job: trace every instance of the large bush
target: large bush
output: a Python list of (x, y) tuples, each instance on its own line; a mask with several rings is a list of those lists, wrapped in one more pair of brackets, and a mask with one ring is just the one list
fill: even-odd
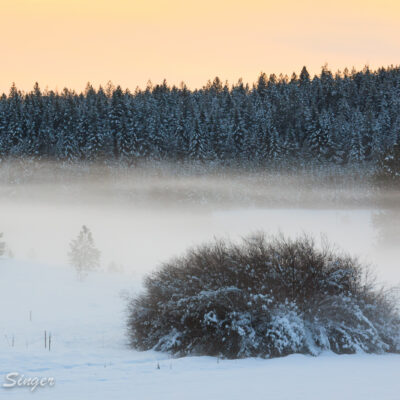
[(184, 355), (191, 354), (218, 355), (230, 358), (255, 356), (268, 357), (282, 356), (294, 353), (317, 354), (323, 350), (331, 350), (337, 353), (372, 352), (400, 352), (400, 320), (395, 301), (385, 291), (376, 291), (356, 259), (332, 251), (326, 244), (321, 251), (315, 245), (313, 240), (305, 236), (293, 241), (283, 237), (269, 238), (259, 234), (243, 240), (239, 245), (223, 241), (219, 241), (190, 250), (187, 254), (162, 265), (160, 269), (145, 279), (145, 293), (131, 300), (129, 308), (128, 330), (131, 346), (143, 350), (152, 349)]

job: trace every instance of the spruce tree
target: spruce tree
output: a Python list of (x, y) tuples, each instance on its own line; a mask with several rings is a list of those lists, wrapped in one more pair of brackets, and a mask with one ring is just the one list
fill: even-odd
[(90, 229), (83, 225), (81, 230), (77, 238), (71, 241), (68, 256), (70, 264), (76, 269), (78, 276), (81, 280), (87, 276), (88, 272), (95, 270), (99, 267), (100, 263), (100, 251), (95, 247), (92, 235)]

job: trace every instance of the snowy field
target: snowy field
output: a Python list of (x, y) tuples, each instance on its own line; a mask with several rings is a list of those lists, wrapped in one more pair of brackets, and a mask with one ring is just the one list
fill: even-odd
[[(50, 399), (203, 399), (241, 399), (245, 396), (254, 399), (307, 399), (398, 400), (400, 391), (400, 355), (364, 355), (339, 356), (332, 354), (325, 354), (317, 358), (299, 355), (278, 359), (219, 360), (209, 357), (193, 357), (172, 359), (167, 355), (154, 352), (137, 352), (127, 348), (124, 333), (124, 291), (137, 291), (136, 282), (124, 275), (112, 275), (104, 273), (95, 273), (84, 282), (79, 282), (69, 268), (43, 266), (38, 264), (1, 260), (0, 300), (3, 308), (0, 329), (0, 375), (4, 377), (9, 372), (19, 372), (27, 377), (42, 376), (55, 378), (54, 387), (37, 388), (32, 394), (27, 387), (1, 389), (0, 397), (7, 399), (27, 399), (31, 398)], [(51, 333), (52, 343), (50, 352), (44, 348), (44, 330)]]
[[(137, 352), (126, 347), (125, 324), (126, 296), (140, 291), (142, 275), (173, 255), (180, 254), (188, 246), (223, 235), (235, 239), (257, 229), (273, 233), (280, 231), (292, 235), (303, 232), (322, 233), (341, 247), (374, 263), (379, 280), (394, 284), (400, 283), (400, 270), (397, 266), (398, 256), (384, 257), (376, 246), (376, 233), (371, 224), (371, 210), (248, 210), (202, 212), (147, 210), (127, 212), (123, 209), (75, 206), (65, 207), (62, 212), (56, 207), (37, 205), (23, 208), (20, 204), (3, 204), (0, 213), (5, 240), (13, 250), (14, 259), (0, 259), (0, 302), (3, 306), (0, 321), (0, 381), (7, 373), (18, 372), (26, 377), (54, 377), (54, 387), (37, 388), (32, 394), (27, 387), (0, 389), (0, 398), (9, 399), (139, 399), (273, 399), (398, 400), (400, 396), (400, 355), (364, 355), (339, 356), (328, 353), (316, 358), (298, 355), (277, 359), (218, 360), (210, 357), (192, 357), (176, 359), (156, 352)], [(72, 268), (65, 265), (69, 240), (75, 236), (84, 222), (92, 229), (96, 245), (101, 249), (104, 271), (93, 273), (83, 282), (78, 281)], [(107, 264), (113, 260), (125, 270), (121, 273), (107, 273)], [(44, 332), (52, 338), (50, 351), (44, 347)]]

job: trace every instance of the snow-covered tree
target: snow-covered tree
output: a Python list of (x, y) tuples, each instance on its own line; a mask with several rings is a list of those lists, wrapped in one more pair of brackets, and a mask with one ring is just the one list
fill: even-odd
[(100, 251), (95, 247), (92, 235), (90, 229), (83, 225), (81, 230), (77, 238), (71, 241), (70, 245), (70, 249), (68, 255), (70, 264), (75, 268), (77, 272), (80, 279), (83, 279), (89, 272), (94, 270), (98, 268), (100, 264)]
[(169, 87), (165, 81), (160, 85), (150, 85), (144, 90), (137, 89), (133, 93), (111, 84), (96, 90), (89, 84), (82, 94), (66, 89), (61, 92), (41, 91), (37, 83), (31, 92), (23, 93), (13, 85), (9, 93), (0, 96), (0, 158), (17, 157), (59, 160), (69, 162), (123, 161), (130, 165), (136, 164), (136, 160), (201, 161), (205, 164), (232, 165), (238, 163), (265, 167), (269, 164), (304, 165), (305, 159), (326, 167), (351, 163), (374, 168), (388, 149), (398, 142), (400, 126), (400, 108), (399, 95), (400, 67), (382, 68), (376, 71), (364, 70), (332, 74), (325, 65), (320, 75), (311, 77), (306, 68), (291, 77), (261, 74), (252, 89), (241, 81), (231, 87), (217, 78), (200, 90), (189, 90), (185, 85)]
[(385, 154), (381, 158), (378, 166), (377, 177), (380, 183), (389, 184), (387, 185), (399, 187), (400, 185), (400, 144), (396, 143), (396, 144), (387, 150)]

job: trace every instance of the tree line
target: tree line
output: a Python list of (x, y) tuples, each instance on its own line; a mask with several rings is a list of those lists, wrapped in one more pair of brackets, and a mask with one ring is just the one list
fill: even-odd
[(372, 71), (366, 66), (361, 72), (356, 70), (332, 73), (327, 67), (323, 67), (320, 74), (311, 77), (305, 66), (299, 75), (283, 76), (261, 74), (254, 85), (245, 84), (240, 80), (231, 86), (216, 78), (200, 89), (190, 90), (184, 85), (170, 87), (166, 82), (130, 92), (112, 84), (96, 89), (89, 84), (81, 94), (66, 88), (61, 92), (48, 90), (42, 91), (36, 82), (32, 91), (25, 93), (12, 86), (9, 93), (0, 96), (0, 159), (29, 158), (41, 160), (120, 162), (133, 165), (142, 160), (195, 161), (220, 165), (266, 165), (271, 163), (304, 164), (309, 163), (345, 165), (351, 163), (375, 163), (400, 140), (400, 67), (392, 67)]

